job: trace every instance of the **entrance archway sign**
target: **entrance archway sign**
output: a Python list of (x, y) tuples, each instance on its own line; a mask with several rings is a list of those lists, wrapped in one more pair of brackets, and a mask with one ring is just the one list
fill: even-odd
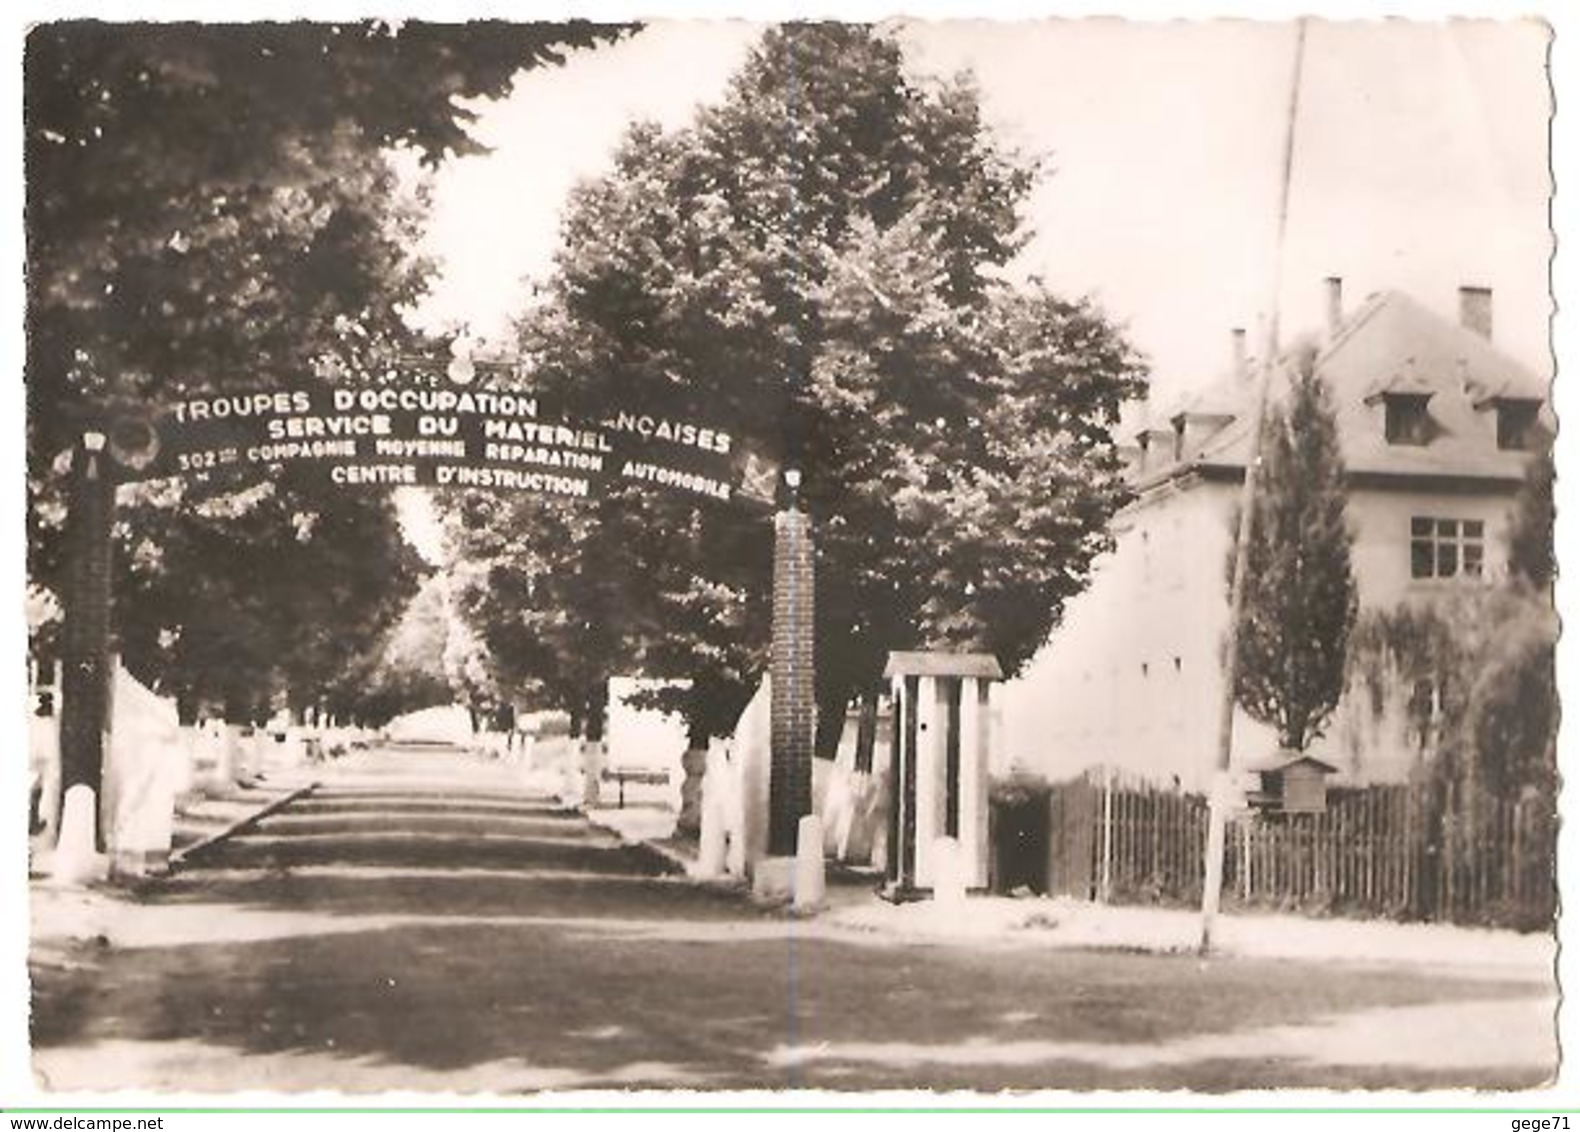
[[(594, 414), (577, 414), (528, 389), (455, 387), (435, 378), (392, 377), (387, 382), (350, 385), (320, 384), (191, 398), (157, 412), (106, 412), (74, 452), (66, 576), (61, 749), (64, 783), (79, 795), (59, 831), (56, 874), (63, 879), (86, 879), (98, 840), (98, 807), (107, 725), (111, 537), (115, 483), (171, 478), (252, 478), (290, 467), (318, 468), (334, 484), (470, 488), (575, 500), (605, 497), (631, 489), (656, 489), (694, 499), (772, 508), (779, 497), (779, 468), (726, 429), (683, 413), (614, 405)], [(771, 803), (782, 853), (787, 831), (810, 810), (811, 705), (813, 701), (811, 535), (809, 518), (797, 508), (792, 497), (776, 516), (772, 665), (775, 677)]]
[[(334, 484), (476, 488), (590, 499), (632, 483), (720, 501), (773, 502), (776, 468), (726, 429), (687, 416), (616, 407), (591, 418), (572, 415), (530, 390), (453, 388), (434, 384), (402, 384), (298, 387), (195, 398), (177, 404), (142, 427), (142, 446), (118, 463), (120, 479), (139, 480), (266, 470), (287, 465), (317, 465)], [(118, 431), (138, 435), (137, 422), (120, 421)]]

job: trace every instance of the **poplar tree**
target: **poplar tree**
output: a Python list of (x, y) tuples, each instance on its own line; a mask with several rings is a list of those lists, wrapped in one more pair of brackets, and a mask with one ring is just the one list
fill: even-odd
[(1351, 566), (1352, 534), (1347, 525), (1345, 472), (1330, 395), (1315, 365), (1315, 351), (1299, 351), (1286, 401), (1269, 413), (1262, 442), (1263, 468), (1254, 505), (1243, 614), (1238, 639), (1237, 701), (1252, 717), (1276, 729), (1281, 747), (1300, 752), (1324, 732), (1344, 690), (1347, 646), (1357, 613), (1357, 589)]

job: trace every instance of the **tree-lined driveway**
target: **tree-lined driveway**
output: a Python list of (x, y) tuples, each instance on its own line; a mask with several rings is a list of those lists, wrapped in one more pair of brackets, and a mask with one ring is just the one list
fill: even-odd
[(520, 785), (517, 770), (458, 752), (383, 748), (337, 764), (320, 788), (126, 905), (102, 941), (34, 945), (35, 1069), (50, 1089), (158, 1088), (188, 1092), (315, 1089), (521, 1092), (577, 1088), (832, 1089), (998, 1089), (1532, 1086), (1555, 1070), (1551, 986), (1508, 978), (1448, 978), (1432, 968), (1060, 951), (1013, 944), (927, 945), (833, 929), (753, 907), (737, 894), (698, 886)]

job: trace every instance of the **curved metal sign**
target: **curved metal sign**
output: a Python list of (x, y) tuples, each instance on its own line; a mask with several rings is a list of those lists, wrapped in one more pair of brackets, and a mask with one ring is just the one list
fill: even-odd
[(620, 409), (592, 422), (550, 412), (538, 394), (530, 391), (388, 385), (353, 387), (305, 387), (201, 397), (181, 402), (148, 425), (127, 428), (127, 457), (119, 459), (123, 479), (140, 480), (231, 472), (300, 464), (318, 465), (334, 484), (482, 488), (587, 499), (632, 484), (659, 487), (701, 498), (772, 503), (777, 470), (772, 462), (748, 450), (732, 432), (690, 419)]

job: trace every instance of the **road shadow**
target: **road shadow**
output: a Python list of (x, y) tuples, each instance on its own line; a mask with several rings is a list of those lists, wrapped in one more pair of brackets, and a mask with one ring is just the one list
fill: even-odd
[[(1134, 1053), (1211, 1034), (1254, 1034), (1259, 1027), (1302, 1024), (1331, 1012), (1528, 994), (1529, 989), (1374, 972), (1327, 972), (1267, 961), (1202, 966), (1181, 957), (1054, 954), (1006, 968), (957, 951), (879, 952), (827, 940), (705, 938), (670, 944), (630, 933), (619, 919), (506, 923), (451, 919), (230, 943), (90, 950), (79, 969), (50, 969), (36, 982), (33, 1038), (37, 1052), (75, 1051), (84, 1086), (103, 1078), (92, 1051), (146, 1042), (201, 1048), (219, 1068), (221, 1089), (247, 1087), (246, 1067), (255, 1056), (294, 1055), (295, 1076), (270, 1087), (361, 1089), (370, 1069), (409, 1067), (440, 1081), (448, 1074), (494, 1066), (498, 1088), (511, 1088), (512, 1071), (541, 1071), (563, 1086), (694, 1084), (714, 1088), (1185, 1088), (1212, 1090), (1264, 1087), (1528, 1087), (1548, 1076), (1540, 1066), (1329, 1066), (1247, 1043), (1241, 1055), (1135, 1065)], [(151, 1088), (195, 1087), (203, 1072), (190, 1064), (173, 1075), (137, 1082)], [(632, 1079), (629, 1067), (662, 1066), (650, 1080)], [(825, 1051), (809, 1061), (783, 1056), (786, 1050)], [(1072, 1042), (1086, 1043), (1080, 1058), (1062, 1054)], [(57, 1080), (74, 1058), (54, 1058)]]
[(73, 946), (55, 962), (34, 964), (32, 1033), (36, 1062), (55, 1088), (438, 1090), (635, 1087), (879, 1089), (1350, 1088), (1530, 1087), (1547, 1079), (1550, 1065), (1494, 1056), (1488, 1063), (1435, 1066), (1416, 1049), (1395, 1065), (1324, 1061), (1321, 1042), (1263, 1043), (1258, 1035), (1356, 1011), (1540, 999), (1528, 983), (1441, 979), (1430, 973), (1253, 959), (1203, 963), (1191, 957), (855, 943), (672, 876), (658, 858), (540, 808), (499, 804), (499, 798), (377, 801), (328, 793), (218, 847), (172, 881), (143, 891), (137, 910), (157, 929), (145, 937)]

